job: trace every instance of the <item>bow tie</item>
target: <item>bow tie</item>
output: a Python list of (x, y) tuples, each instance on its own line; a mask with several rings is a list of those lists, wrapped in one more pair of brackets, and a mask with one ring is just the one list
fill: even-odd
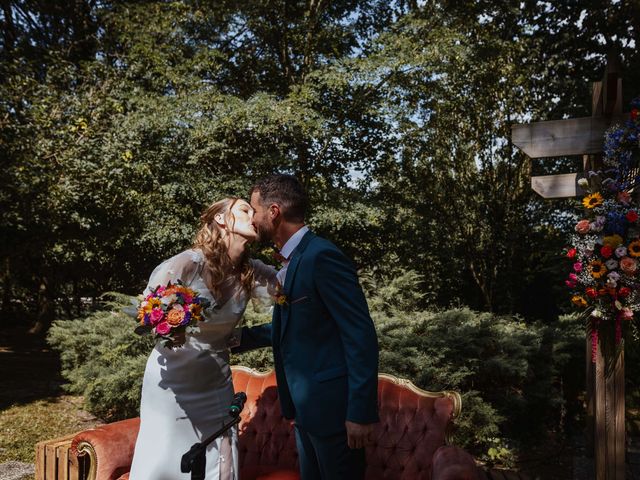
[(276, 262), (280, 264), (284, 264), (288, 262), (288, 259), (283, 256), (282, 254), (277, 251), (274, 250), (273, 254), (272, 252), (272, 257)]

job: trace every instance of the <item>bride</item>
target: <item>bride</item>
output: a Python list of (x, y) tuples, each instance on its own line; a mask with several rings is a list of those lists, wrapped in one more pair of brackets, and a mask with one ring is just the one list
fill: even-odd
[[(204, 313), (204, 321), (198, 323), (201, 332), (186, 336), (184, 346), (172, 350), (157, 344), (148, 359), (144, 375), (140, 411), (141, 422), (130, 474), (130, 480), (161, 480), (190, 479), (190, 473), (180, 473), (180, 458), (195, 443), (202, 441), (218, 429), (229, 418), (228, 411), (234, 394), (229, 363), (229, 345), (255, 286), (272, 287), (276, 282), (276, 272), (274, 268), (249, 258), (247, 245), (257, 239), (257, 232), (252, 223), (253, 211), (248, 202), (237, 198), (227, 198), (211, 204), (201, 216), (201, 227), (196, 236), (193, 247), (163, 262), (152, 273), (145, 294), (155, 287), (179, 280), (210, 301), (211, 305)], [(206, 479), (238, 480), (237, 430), (233, 429), (225, 436), (210, 443), (206, 453)]]

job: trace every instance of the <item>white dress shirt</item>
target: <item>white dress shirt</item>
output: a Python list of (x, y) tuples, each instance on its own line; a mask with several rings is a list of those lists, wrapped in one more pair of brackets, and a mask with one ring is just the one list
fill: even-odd
[(283, 262), (283, 266), (277, 273), (277, 279), (280, 285), (284, 285), (286, 277), (287, 268), (289, 261), (291, 255), (300, 242), (303, 237), (309, 230), (309, 229), (306, 225), (302, 227), (289, 238), (280, 251), (280, 253), (285, 259)]

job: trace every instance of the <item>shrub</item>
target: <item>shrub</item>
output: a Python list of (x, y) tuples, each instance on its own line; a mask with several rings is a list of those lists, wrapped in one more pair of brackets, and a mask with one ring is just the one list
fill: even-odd
[(138, 415), (142, 377), (147, 357), (153, 346), (151, 337), (142, 337), (134, 334), (135, 322), (130, 316), (122, 313), (122, 309), (129, 304), (129, 297), (118, 294), (104, 295), (103, 308), (82, 319), (55, 321), (48, 332), (48, 343), (60, 353), (63, 377), (69, 382), (65, 387), (70, 393), (84, 395), (86, 408), (92, 413), (106, 420), (112, 421), (132, 417)]
[[(567, 415), (580, 411), (579, 398), (585, 375), (578, 373), (584, 366), (584, 328), (576, 317), (566, 316), (550, 326), (539, 323), (529, 323), (518, 317), (473, 311), (467, 308), (456, 308), (443, 311), (412, 311), (410, 307), (417, 304), (420, 278), (410, 273), (377, 290), (371, 277), (366, 285), (380, 344), (380, 371), (408, 379), (424, 390), (457, 390), (463, 395), (463, 414), (457, 421), (456, 443), (465, 447), (487, 460), (508, 461), (509, 448), (527, 441), (540, 442), (546, 431), (562, 429)], [(142, 377), (146, 359), (152, 347), (151, 339), (133, 334), (134, 321), (120, 311), (128, 302), (127, 296), (112, 295), (102, 309), (81, 320), (56, 321), (50, 331), (49, 343), (62, 354), (63, 376), (69, 381), (68, 391), (86, 396), (87, 409), (108, 421), (137, 415)], [(273, 367), (273, 357), (269, 348), (232, 356), (232, 363), (263, 370)], [(244, 317), (247, 325), (269, 321), (269, 313), (257, 312), (249, 306)]]

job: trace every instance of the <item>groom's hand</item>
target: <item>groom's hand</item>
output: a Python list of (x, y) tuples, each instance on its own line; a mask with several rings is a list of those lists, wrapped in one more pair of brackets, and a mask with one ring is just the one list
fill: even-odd
[(374, 424), (360, 424), (348, 421), (345, 421), (349, 448), (354, 449), (364, 448), (372, 439)]

